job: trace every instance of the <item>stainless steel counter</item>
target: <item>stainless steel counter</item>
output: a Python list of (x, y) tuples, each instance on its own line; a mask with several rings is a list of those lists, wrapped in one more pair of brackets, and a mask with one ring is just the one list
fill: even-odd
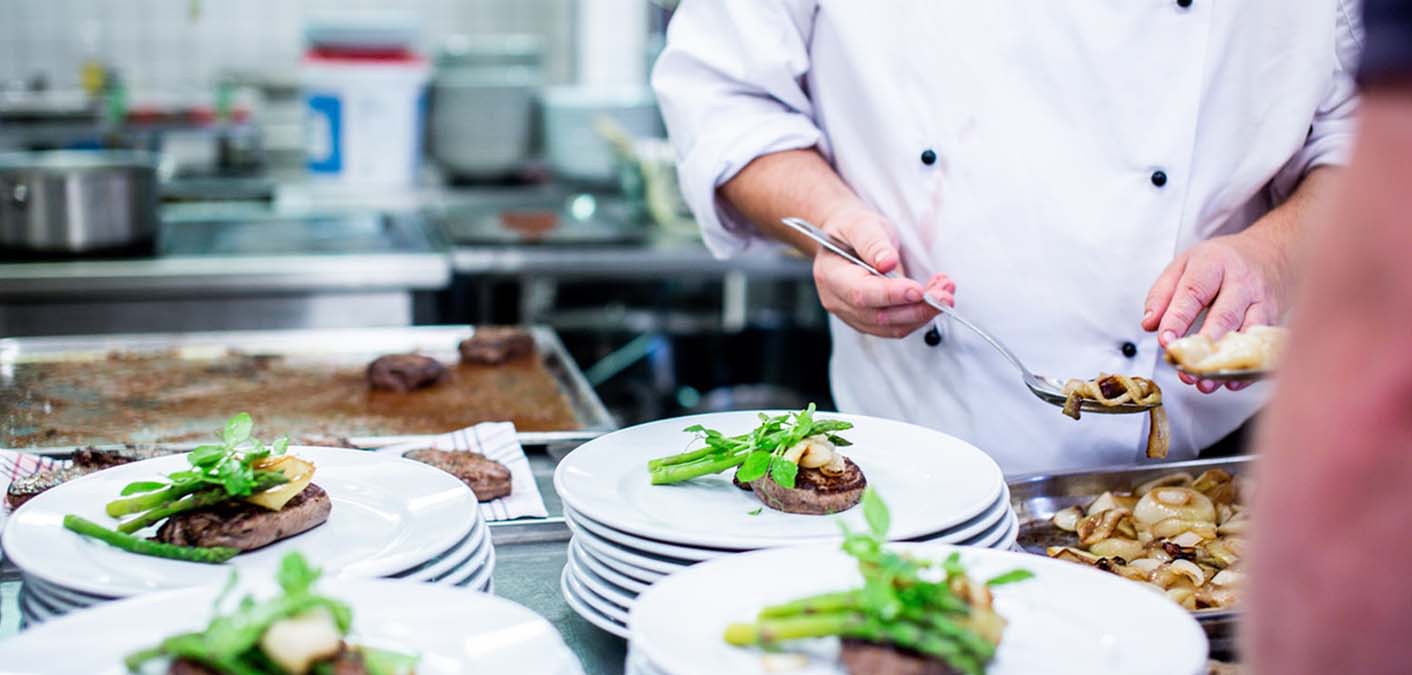
[(451, 263), (455, 273), (473, 276), (528, 276), (561, 280), (606, 279), (638, 280), (642, 279), (724, 277), (733, 274), (742, 274), (758, 280), (780, 279), (809, 280), (812, 276), (810, 261), (763, 248), (728, 260), (717, 260), (699, 240), (665, 235), (653, 235), (643, 243), (631, 245), (608, 245), (576, 248), (532, 245), (493, 247), (456, 246), (451, 252)]

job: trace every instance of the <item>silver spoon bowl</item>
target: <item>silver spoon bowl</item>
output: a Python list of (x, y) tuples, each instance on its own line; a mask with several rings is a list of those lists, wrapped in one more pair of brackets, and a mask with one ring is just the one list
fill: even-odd
[[(1054, 378), (1037, 375), (1030, 371), (1014, 353), (999, 340), (961, 315), (954, 309), (924, 294), (925, 302), (978, 335), (994, 348), (1021, 373), (1024, 384), (1035, 396), (1048, 403), (1062, 407), (1067, 398), (1063, 392), (1063, 383)], [(813, 240), (826, 249), (865, 269), (875, 276), (894, 279), (897, 274), (885, 275), (859, 257), (857, 253), (846, 243), (799, 218), (783, 218), (783, 223)], [(1102, 414), (1128, 414), (1145, 412), (1156, 406), (1131, 403), (1125, 403), (1109, 406), (1090, 399), (1083, 399), (1080, 408), (1083, 412)]]

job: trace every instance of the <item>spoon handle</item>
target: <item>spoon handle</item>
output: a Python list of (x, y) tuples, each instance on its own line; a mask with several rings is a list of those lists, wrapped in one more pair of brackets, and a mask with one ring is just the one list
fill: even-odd
[[(782, 219), (783, 223), (808, 237), (828, 250), (865, 269), (875, 276), (887, 278), (896, 275), (885, 275), (871, 265), (861, 259), (850, 245), (800, 218), (787, 217)], [(986, 331), (962, 316), (953, 308), (937, 300), (928, 294), (922, 295), (926, 303), (974, 332), (999, 352), (1028, 379), (1037, 379), (1005, 345)]]

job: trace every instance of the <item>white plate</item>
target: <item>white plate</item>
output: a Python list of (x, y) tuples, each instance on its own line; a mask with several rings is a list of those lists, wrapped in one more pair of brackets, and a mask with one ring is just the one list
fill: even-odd
[[(331, 577), (374, 577), (398, 572), (428, 561), (461, 540), (479, 519), (475, 496), (463, 483), (439, 469), (398, 457), (362, 451), (313, 447), (290, 448), (290, 452), (317, 464), (316, 483), (327, 491), (334, 507), (327, 522), (307, 532), (239, 556), (226, 565), (206, 565), (131, 554), (65, 530), (62, 526), (63, 515), (73, 513), (109, 527), (114, 523), (103, 510), (128, 482), (153, 479), (188, 466), (185, 454), (152, 459), (111, 468), (60, 485), (28, 501), (12, 515), (2, 535), (5, 553), (17, 567), (50, 583), (88, 593), (123, 596), (160, 590), (223, 583), (233, 566), (247, 579), (272, 578), (279, 561), (288, 551), (299, 550)], [(149, 535), (155, 527), (138, 534)]]
[(570, 570), (566, 567), (562, 573), (570, 589), (576, 597), (600, 614), (625, 625), (628, 617), (628, 608), (619, 606), (612, 602), (593, 592), (584, 585), (572, 574)]
[(1001, 496), (981, 515), (940, 533), (912, 539), (911, 541), (923, 541), (941, 543), (962, 543), (975, 538), (982, 533), (990, 530), (998, 523), (1004, 522), (1006, 516), (1011, 510), (1009, 489), (1007, 485), (1003, 487)]
[[(897, 548), (936, 560), (958, 550), (972, 577), (980, 580), (1020, 567), (1035, 573), (1035, 579), (994, 588), (995, 608), (1009, 622), (995, 660), (989, 667), (987, 675), (1120, 673), (1126, 675), (1196, 673), (1205, 664), (1208, 643), (1200, 627), (1188, 613), (1162, 595), (1111, 574), (1049, 558), (1003, 551), (934, 544), (905, 544)], [(633, 627), (631, 641), (651, 664), (675, 675), (728, 672), (737, 675), (765, 672), (758, 651), (728, 646), (721, 637), (729, 622), (752, 620), (762, 607), (818, 593), (861, 585), (857, 561), (831, 546), (810, 546), (754, 552), (703, 563), (658, 583), (638, 598), (628, 623)], [(819, 654), (802, 673), (842, 673), (836, 662), (837, 641), (823, 641)]]
[(611, 568), (592, 554), (583, 549), (578, 539), (571, 539), (568, 547), (569, 555), (577, 560), (588, 569), (614, 584), (626, 590), (635, 594), (645, 591), (649, 584), (627, 576)]
[(573, 577), (593, 592), (619, 606), (626, 608), (631, 608), (637, 594), (629, 592), (613, 584), (590, 570), (570, 554), (566, 563)]
[(413, 571), (394, 577), (411, 581), (430, 581), (435, 580), (460, 567), (471, 559), (489, 539), (487, 528), (479, 519), (471, 532), (453, 548), (438, 559), (416, 568)]
[(48, 622), (68, 613), (47, 607), (35, 598), (32, 594), (22, 593), (19, 598), (21, 613), (27, 624), (32, 625)]
[(632, 549), (618, 543), (609, 541), (583, 528), (571, 520), (565, 520), (576, 538), (581, 538), (590, 549), (606, 558), (663, 575), (671, 574), (682, 570), (697, 562), (674, 559)]
[[(758, 424), (757, 412), (742, 411), (677, 418), (632, 427), (601, 436), (572, 451), (556, 467), (554, 485), (564, 502), (577, 512), (609, 527), (663, 542), (729, 549), (748, 549), (839, 540), (838, 516), (826, 517), (785, 513), (766, 508), (753, 517), (750, 513), (762, 507), (758, 499), (732, 485), (730, 471), (671, 486), (651, 486), (646, 464), (650, 459), (700, 446), (683, 428), (698, 423), (726, 434), (747, 433)], [(893, 539), (920, 538), (970, 520), (993, 504), (1004, 487), (1002, 473), (994, 461), (974, 446), (935, 430), (891, 420), (834, 413), (818, 413), (819, 418), (850, 420), (855, 428), (841, 434), (854, 443), (844, 451), (864, 472), (868, 481), (891, 506)], [(840, 516), (855, 529), (865, 529), (860, 509), (854, 508)]]
[(26, 593), (39, 599), (48, 606), (67, 611), (82, 609), (113, 600), (111, 599), (99, 599), (77, 595), (71, 591), (50, 586), (32, 577), (25, 577), (22, 583)]
[[(353, 640), (421, 654), (418, 673), (557, 673), (568, 675), (583, 673), (580, 664), (549, 622), (516, 603), (467, 589), (385, 580), (330, 580), (319, 585), (320, 592), (347, 602), (354, 610)], [(69, 615), (0, 642), (0, 662), (9, 673), (125, 673), (121, 659), (132, 651), (153, 645), (167, 635), (205, 627), (219, 588), (195, 588), (140, 596)], [(83, 636), (83, 649), (74, 649), (74, 636)]]
[(590, 538), (586, 536), (574, 536), (571, 541), (577, 541), (583, 550), (605, 565), (609, 566), (620, 573), (648, 584), (654, 583), (665, 577), (666, 573), (659, 572), (639, 567), (615, 558), (612, 552), (604, 553), (610, 551), (610, 547), (599, 540)]
[(567, 605), (578, 615), (595, 626), (617, 637), (627, 639), (628, 632), (625, 624), (607, 617), (591, 607), (585, 601), (575, 594), (574, 590), (570, 587), (569, 576), (566, 571), (561, 574), (561, 593)]
[(610, 528), (575, 512), (566, 505), (563, 510), (564, 517), (580, 527), (606, 540), (647, 553), (658, 555), (677, 560), (694, 561), (702, 561), (733, 554), (742, 551), (689, 547), (655, 541)]
[(494, 559), (494, 552), (493, 547), (487, 539), (484, 550), (476, 554), (475, 558), (462, 568), (456, 570), (435, 582), (455, 586), (466, 586), (476, 582), (482, 582), (493, 573)]

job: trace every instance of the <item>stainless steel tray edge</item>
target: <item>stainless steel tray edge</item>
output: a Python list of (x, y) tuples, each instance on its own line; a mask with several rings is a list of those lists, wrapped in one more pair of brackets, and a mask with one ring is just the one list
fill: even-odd
[[(205, 346), (232, 346), (243, 349), (283, 349), (290, 353), (315, 353), (325, 355), (342, 351), (419, 349), (431, 353), (454, 353), (454, 344), (472, 333), (474, 326), (415, 326), (348, 329), (329, 329), (120, 334), (93, 336), (67, 336), (0, 338), (0, 371), (32, 354), (88, 354), (124, 350), (199, 349)], [(598, 397), (551, 327), (535, 325), (528, 327), (546, 367), (559, 383), (582, 427), (574, 430), (519, 432), (521, 445), (541, 445), (584, 442), (617, 428), (617, 423)], [(430, 435), (391, 435), (350, 438), (354, 445), (367, 448), (428, 439)], [(43, 454), (68, 454), (77, 447), (22, 448)], [(179, 447), (187, 444), (163, 444)]]

